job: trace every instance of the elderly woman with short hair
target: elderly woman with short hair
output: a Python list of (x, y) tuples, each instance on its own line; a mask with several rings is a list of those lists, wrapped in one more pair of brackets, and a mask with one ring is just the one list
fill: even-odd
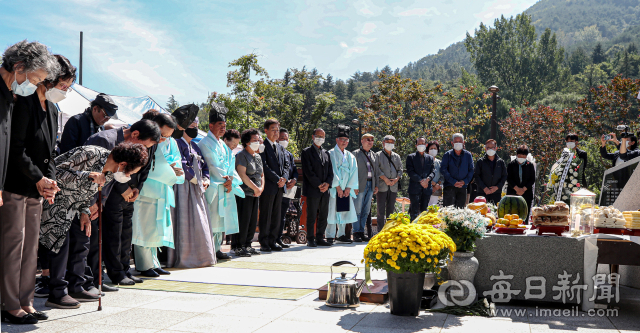
[[(46, 46), (37, 42), (29, 42), (25, 40), (8, 47), (2, 56), (0, 91), (0, 294), (2, 298), (2, 319), (17, 324), (33, 324), (38, 322), (38, 318), (44, 318), (42, 313), (35, 312), (33, 305), (39, 224), (39, 218), (26, 218), (26, 216), (35, 214), (39, 217), (41, 206), (40, 199), (3, 191), (9, 161), (14, 94), (20, 98), (32, 96), (36, 91), (37, 85), (47, 78), (56, 78), (59, 70), (58, 62), (49, 52)], [(38, 172), (34, 169), (19, 171), (23, 172)], [(21, 184), (25, 188), (35, 184)], [(25, 117), (21, 113), (15, 117)]]

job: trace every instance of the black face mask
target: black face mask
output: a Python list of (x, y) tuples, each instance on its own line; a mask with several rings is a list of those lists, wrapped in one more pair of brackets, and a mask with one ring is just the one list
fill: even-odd
[(184, 131), (177, 128), (173, 131), (172, 137), (177, 140), (183, 137), (183, 133)]
[(188, 136), (193, 139), (197, 137), (198, 133), (198, 129), (196, 128), (188, 128), (185, 130), (184, 131), (187, 135)]

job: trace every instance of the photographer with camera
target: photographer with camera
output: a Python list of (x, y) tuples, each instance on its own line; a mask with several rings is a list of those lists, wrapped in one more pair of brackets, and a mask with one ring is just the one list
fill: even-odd
[[(622, 142), (618, 141), (614, 132), (607, 135), (602, 135), (601, 140), (600, 154), (602, 158), (612, 161), (613, 165), (614, 166), (640, 156), (640, 149), (638, 149), (638, 138), (631, 133), (628, 133), (629, 127), (625, 125), (620, 125), (617, 129), (624, 132), (621, 135)], [(613, 153), (609, 153), (606, 148), (606, 142), (608, 141), (613, 142), (619, 150)]]

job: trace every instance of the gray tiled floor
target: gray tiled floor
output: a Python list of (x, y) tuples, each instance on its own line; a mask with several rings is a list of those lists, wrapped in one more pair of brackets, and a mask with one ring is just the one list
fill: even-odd
[[(437, 313), (422, 312), (418, 317), (399, 317), (390, 314), (388, 305), (363, 304), (359, 308), (342, 310), (328, 307), (318, 300), (315, 293), (296, 301), (255, 298), (138, 290), (121, 290), (115, 293), (108, 293), (103, 300), (103, 311), (97, 312), (97, 303), (85, 303), (77, 310), (57, 310), (44, 308), (44, 299), (36, 299), (35, 306), (47, 312), (51, 319), (32, 326), (17, 326), (2, 323), (1, 332), (55, 332), (108, 333), (187, 332), (324, 332), (400, 333), (419, 332), (544, 332), (551, 331), (574, 332), (640, 332), (640, 290), (624, 288), (621, 293), (623, 297), (618, 316), (606, 317), (543, 317), (507, 315), (492, 318), (474, 317), (461, 317)], [(322, 265), (345, 259), (358, 263), (362, 252), (362, 245), (357, 246), (351, 245), (318, 250), (299, 247), (277, 254), (257, 256), (247, 259), (254, 262), (292, 263)], [(519, 305), (503, 305), (499, 309), (526, 309), (531, 313), (536, 308)], [(282, 272), (282, 278), (287, 280), (287, 272)]]

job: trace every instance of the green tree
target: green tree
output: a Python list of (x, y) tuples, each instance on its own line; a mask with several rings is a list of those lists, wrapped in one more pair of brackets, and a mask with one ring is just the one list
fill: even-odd
[(593, 64), (599, 64), (605, 61), (606, 61), (606, 57), (602, 47), (602, 43), (598, 42), (595, 47), (592, 53), (591, 59)]
[(355, 80), (351, 79), (348, 80), (347, 89), (347, 97), (351, 99), (355, 95), (356, 91), (356, 87)]
[(520, 106), (526, 101), (533, 102), (542, 96), (545, 92), (557, 90), (561, 87), (561, 83), (568, 73), (563, 65), (564, 51), (557, 43), (556, 36), (548, 28), (537, 40), (535, 28), (532, 23), (530, 15), (520, 14), (507, 20), (504, 16), (495, 20), (493, 28), (481, 24), (472, 37), (468, 32), (465, 41), (465, 45), (471, 56), (471, 61), (475, 66), (479, 77), (484, 86), (496, 85), (500, 87), (502, 96)]
[(165, 107), (166, 110), (171, 113), (179, 107), (180, 105), (173, 95), (171, 95)]
[(586, 54), (583, 49), (579, 47), (579, 48), (574, 51), (571, 55), (568, 61), (572, 76), (581, 73), (588, 63), (588, 59)]

